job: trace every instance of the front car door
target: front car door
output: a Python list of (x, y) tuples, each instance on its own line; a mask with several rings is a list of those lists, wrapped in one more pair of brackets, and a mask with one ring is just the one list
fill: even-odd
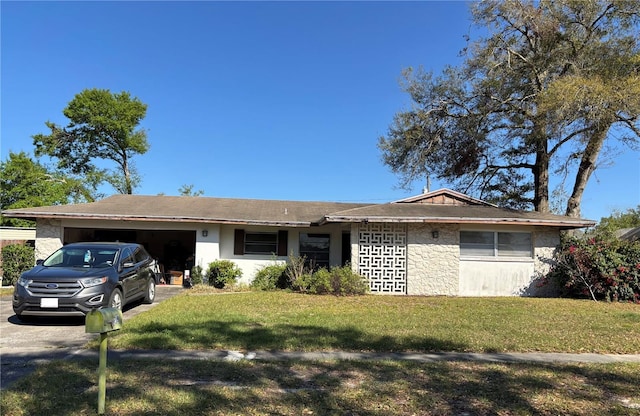
[(131, 298), (136, 296), (139, 291), (139, 284), (137, 280), (137, 276), (135, 264), (135, 259), (133, 251), (129, 247), (125, 247), (120, 258), (119, 269), (120, 273), (119, 274), (120, 281), (123, 287), (125, 303), (131, 299)]

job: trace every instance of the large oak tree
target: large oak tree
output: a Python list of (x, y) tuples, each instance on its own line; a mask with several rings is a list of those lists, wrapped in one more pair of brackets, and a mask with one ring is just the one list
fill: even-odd
[(456, 67), (449, 66), (439, 76), (419, 70), (405, 69), (403, 86), (413, 102), (411, 109), (396, 114), (387, 134), (378, 141), (385, 163), (400, 176), (403, 186), (423, 177), (435, 176), (459, 190), (509, 207), (534, 209), (543, 212), (550, 211), (549, 183), (551, 175), (573, 179), (565, 210), (566, 215), (579, 217), (581, 200), (586, 185), (601, 158), (605, 157), (610, 144), (636, 150), (640, 136), (640, 37), (639, 33), (640, 5), (639, 1), (559, 0), (489, 0), (472, 4), (472, 15), (475, 23), (486, 30), (487, 35), (470, 43), (464, 51), (464, 62)]
[[(111, 184), (119, 193), (130, 194), (141, 180), (132, 163), (132, 158), (136, 155), (146, 153), (149, 148), (145, 131), (137, 127), (146, 114), (147, 106), (137, 98), (133, 97), (127, 92), (113, 93), (104, 89), (87, 89), (76, 95), (62, 112), (71, 121), (65, 128), (50, 122), (46, 122), (51, 134), (36, 134), (33, 138), (37, 156), (45, 155), (57, 159), (57, 168), (75, 175), (83, 175), (95, 184), (105, 181)], [(95, 163), (100, 160), (114, 162), (117, 168), (101, 168)]]

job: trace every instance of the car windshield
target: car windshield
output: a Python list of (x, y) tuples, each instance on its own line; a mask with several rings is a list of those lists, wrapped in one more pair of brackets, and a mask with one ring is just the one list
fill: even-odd
[(118, 250), (117, 248), (78, 247), (62, 247), (43, 262), (43, 265), (47, 267), (71, 267), (94, 268), (100, 268), (111, 267), (115, 263)]

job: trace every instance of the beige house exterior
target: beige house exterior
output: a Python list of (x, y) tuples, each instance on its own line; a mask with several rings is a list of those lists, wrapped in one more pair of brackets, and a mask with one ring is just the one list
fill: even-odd
[(546, 259), (550, 259), (559, 243), (561, 231), (593, 226), (593, 221), (554, 215), (503, 209), (445, 188), (385, 204), (361, 204), (192, 197), (117, 195), (93, 203), (6, 210), (3, 216), (36, 219), (36, 258), (44, 258), (64, 244), (76, 241), (101, 240), (128, 240), (143, 244), (168, 269), (183, 270), (197, 264), (206, 269), (209, 263), (218, 259), (229, 259), (243, 270), (242, 283), (250, 283), (259, 269), (275, 262), (286, 262), (290, 254), (301, 255), (314, 260), (317, 266), (333, 267), (347, 264), (368, 279), (372, 293), (402, 295), (485, 296), (533, 296), (542, 294), (535, 282), (547, 269)]

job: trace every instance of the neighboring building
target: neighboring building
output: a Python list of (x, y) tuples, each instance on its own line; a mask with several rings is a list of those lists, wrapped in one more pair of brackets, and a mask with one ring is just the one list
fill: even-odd
[[(0, 227), (0, 249), (8, 245), (15, 244), (26, 244), (33, 247), (35, 244), (36, 228), (16, 227)], [(2, 256), (0, 256), (0, 276), (3, 276), (2, 263)]]
[(35, 228), (17, 227), (0, 227), (0, 248), (12, 244), (28, 244), (33, 246), (35, 242), (36, 230)]
[(3, 216), (36, 220), (36, 258), (43, 258), (64, 244), (76, 241), (118, 240), (142, 243), (168, 270), (189, 268), (194, 263), (205, 268), (215, 259), (229, 259), (243, 270), (242, 282), (249, 283), (259, 268), (273, 262), (284, 262), (291, 253), (305, 256), (319, 266), (336, 266), (348, 264), (357, 272), (368, 278), (372, 293), (413, 295), (483, 296), (539, 295), (536, 280), (549, 266), (544, 260), (550, 258), (559, 243), (560, 231), (593, 226), (596, 222), (549, 214), (503, 209), (446, 188), (386, 204), (362, 204), (192, 197), (117, 195), (92, 203), (6, 210)]

